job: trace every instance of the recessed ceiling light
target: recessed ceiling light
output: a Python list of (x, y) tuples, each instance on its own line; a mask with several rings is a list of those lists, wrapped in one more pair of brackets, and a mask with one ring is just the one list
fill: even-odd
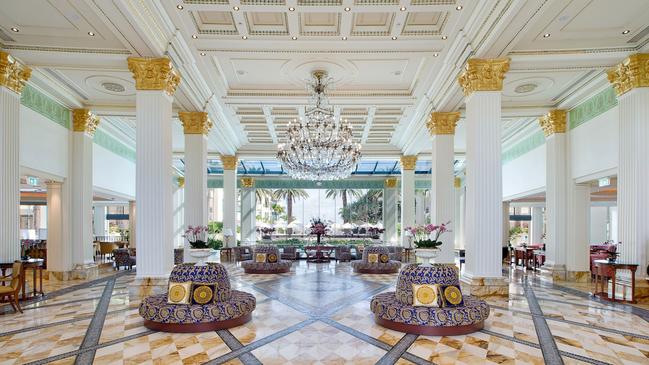
[(547, 38), (551, 36), (551, 34), (549, 33), (547, 33), (542, 36), (545, 38)]
[(202, 56), (206, 56), (206, 53), (205, 52), (201, 52), (200, 55)]
[(462, 5), (458, 5), (456, 8), (456, 10), (460, 11), (461, 9), (462, 11), (463, 7)]
[(11, 31), (15, 32), (19, 32), (19, 30), (17, 28), (13, 27), (12, 26)]
[(352, 9), (350, 7), (346, 7), (343, 9), (347, 12), (348, 12)]
[(348, 39), (345, 35), (344, 37), (343, 35), (342, 40), (347, 40)]
[(197, 39), (199, 37), (195, 34), (194, 33), (191, 37), (194, 39)]
[(441, 37), (442, 40), (446, 40), (448, 37), (445, 35)]
[(183, 5), (179, 4), (175, 7), (177, 7), (177, 9), (182, 10), (183, 9)]
[(401, 6), (400, 11), (406, 11), (407, 8), (406, 7), (402, 7)]
[(630, 32), (630, 30), (626, 29), (628, 30), (625, 30), (621, 33), (624, 35), (631, 33)]
[(244, 35), (243, 37), (242, 35), (242, 39), (244, 40), (248, 39), (248, 37)]
[(234, 6), (233, 9), (235, 11), (237, 11), (241, 9), (237, 6)]
[(397, 38), (397, 36), (392, 36), (392, 40), (396, 40)]
[(434, 53), (433, 55), (434, 57), (438, 57), (440, 55), (438, 53)]
[(289, 7), (289, 11), (292, 11), (290, 12), (295, 11), (295, 8), (293, 7)]
[(87, 33), (89, 34), (87, 35), (91, 36), (95, 36), (95, 33), (91, 31)]
[(295, 40), (297, 40), (297, 38), (298, 37), (294, 36), (290, 39)]

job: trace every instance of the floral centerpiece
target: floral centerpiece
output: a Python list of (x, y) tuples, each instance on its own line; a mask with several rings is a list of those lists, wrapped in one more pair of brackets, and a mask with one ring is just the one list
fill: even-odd
[(406, 232), (414, 238), (414, 243), (416, 248), (415, 255), (423, 260), (425, 266), (430, 265), (430, 260), (436, 258), (440, 251), (439, 247), (444, 243), (439, 239), (443, 234), (451, 231), (446, 227), (451, 223), (449, 222), (443, 223), (439, 225), (432, 224), (410, 227), (405, 228)]
[(384, 228), (374, 227), (369, 227), (367, 230), (368, 234), (374, 239), (378, 239), (380, 234), (384, 233), (385, 229)]
[(310, 234), (318, 236), (317, 237), (317, 242), (319, 245), (321, 241), (321, 237), (325, 235), (328, 227), (327, 226), (320, 218), (314, 218), (311, 220), (310, 233)]
[(207, 226), (193, 226), (189, 225), (185, 231), (183, 237), (185, 237), (189, 243), (191, 248), (189, 251), (190, 255), (197, 260), (196, 266), (206, 266), (205, 259), (217, 252), (211, 248), (208, 242), (209, 230)]
[(262, 239), (270, 239), (272, 234), (273, 233), (277, 230), (276, 229), (272, 227), (261, 227), (256, 230), (262, 234)]

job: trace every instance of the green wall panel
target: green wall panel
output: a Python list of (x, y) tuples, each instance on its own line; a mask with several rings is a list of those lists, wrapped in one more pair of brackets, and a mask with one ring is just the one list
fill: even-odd
[(21, 95), (21, 104), (33, 110), (54, 122), (70, 130), (71, 118), (71, 112), (69, 109), (43, 94), (28, 84), (24, 88)]
[(135, 162), (136, 160), (136, 152), (132, 149), (101, 130), (96, 130), (94, 138), (94, 143), (130, 161)]
[(569, 128), (573, 129), (581, 125), (618, 105), (618, 101), (613, 88), (609, 87), (590, 98), (569, 111), (568, 113), (569, 121)]

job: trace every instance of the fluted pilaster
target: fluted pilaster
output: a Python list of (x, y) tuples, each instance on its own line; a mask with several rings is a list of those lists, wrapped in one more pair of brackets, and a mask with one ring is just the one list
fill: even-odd
[(0, 87), (0, 218), (0, 262), (11, 262), (21, 257), (19, 227), (20, 182), (19, 157), (19, 125), (20, 95), (12, 90), (5, 87)]
[[(72, 150), (70, 176), (71, 200), (71, 232), (73, 259), (73, 264), (76, 269), (82, 269), (87, 265), (94, 265), (94, 259), (92, 215), (91, 215), (93, 199), (93, 174), (92, 170), (93, 154), (93, 145), (92, 134), (86, 129), (75, 129), (72, 133)], [(94, 126), (91, 131), (94, 133)]]
[(567, 193), (568, 181), (566, 133), (552, 133), (546, 139), (546, 221), (547, 225), (546, 230), (546, 258), (544, 269), (552, 273), (552, 278), (561, 280), (565, 278), (566, 262), (567, 229), (568, 219), (567, 211), (568, 207), (567, 199), (568, 199)]
[(241, 205), (240, 212), (241, 216), (240, 220), (241, 224), (241, 238), (242, 244), (252, 245), (256, 243), (256, 194), (254, 184), (254, 179), (249, 177), (241, 178)]
[(48, 232), (47, 243), (48, 251), (47, 260), (48, 270), (53, 277), (59, 280), (66, 280), (71, 278), (71, 271), (73, 267), (73, 250), (70, 242), (69, 221), (69, 195), (68, 188), (64, 183), (58, 182), (47, 182), (47, 223)]
[[(205, 226), (208, 222), (207, 191), (207, 138), (205, 134), (195, 134), (185, 133), (185, 176), (184, 199), (185, 204), (184, 211), (184, 226), (192, 225), (193, 226), (201, 225)], [(185, 262), (190, 262), (192, 259), (189, 253), (189, 243), (185, 239)]]
[(385, 180), (383, 195), (383, 222), (384, 230), (383, 239), (385, 243), (393, 244), (397, 243), (397, 180), (394, 178), (389, 178)]
[(570, 281), (574, 281), (587, 282), (590, 278), (589, 241), (590, 231), (591, 203), (590, 199), (591, 191), (589, 184), (577, 184), (571, 183), (568, 192), (568, 227), (566, 251), (566, 279)]
[(530, 244), (539, 244), (543, 242), (544, 225), (543, 214), (543, 207), (539, 206), (535, 206), (531, 208), (531, 225)]
[(234, 236), (227, 242), (223, 242), (229, 247), (236, 246), (236, 208), (237, 186), (237, 169), (237, 160), (236, 156), (220, 156), (224, 167), (223, 176), (223, 229), (230, 229)]
[(405, 228), (413, 226), (415, 222), (415, 172), (417, 156), (401, 156), (401, 163), (402, 168), (401, 173), (401, 246), (408, 246), (407, 237), (404, 233)]
[(430, 212), (431, 214), (431, 223), (438, 224), (450, 222), (450, 231), (440, 237), (443, 242), (440, 254), (436, 260), (439, 263), (454, 263), (454, 247), (456, 222), (454, 220), (455, 211), (454, 194), (454, 134), (433, 134), (432, 139), (431, 200)]

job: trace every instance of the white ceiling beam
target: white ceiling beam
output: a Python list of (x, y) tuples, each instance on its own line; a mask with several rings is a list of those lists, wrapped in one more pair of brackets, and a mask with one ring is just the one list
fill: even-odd
[[(294, 37), (300, 37), (300, 27), (299, 14), (301, 14), (297, 11), (286, 11), (286, 7), (282, 9), (286, 12), (287, 20), (287, 27), (289, 36)], [(287, 8), (297, 8), (297, 0), (288, 0), (286, 4)]]
[[(223, 11), (230, 11), (234, 20), (234, 24), (240, 36), (244, 36), (248, 37), (249, 35), (248, 29), (246, 25), (245, 12), (241, 9), (241, 5), (240, 0), (230, 0), (230, 5), (229, 9)], [(240, 11), (234, 11), (234, 6), (239, 7)]]
[(371, 130), (376, 110), (376, 106), (372, 106), (368, 108), (368, 113), (366, 118), (366, 122), (361, 139), (361, 144), (364, 145), (366, 144), (369, 134), (370, 130)]
[(277, 134), (275, 130), (274, 123), (274, 118), (272, 114), (272, 109), (271, 107), (266, 105), (262, 107), (266, 121), (267, 128), (272, 140), (273, 144), (277, 144), (278, 142)]

